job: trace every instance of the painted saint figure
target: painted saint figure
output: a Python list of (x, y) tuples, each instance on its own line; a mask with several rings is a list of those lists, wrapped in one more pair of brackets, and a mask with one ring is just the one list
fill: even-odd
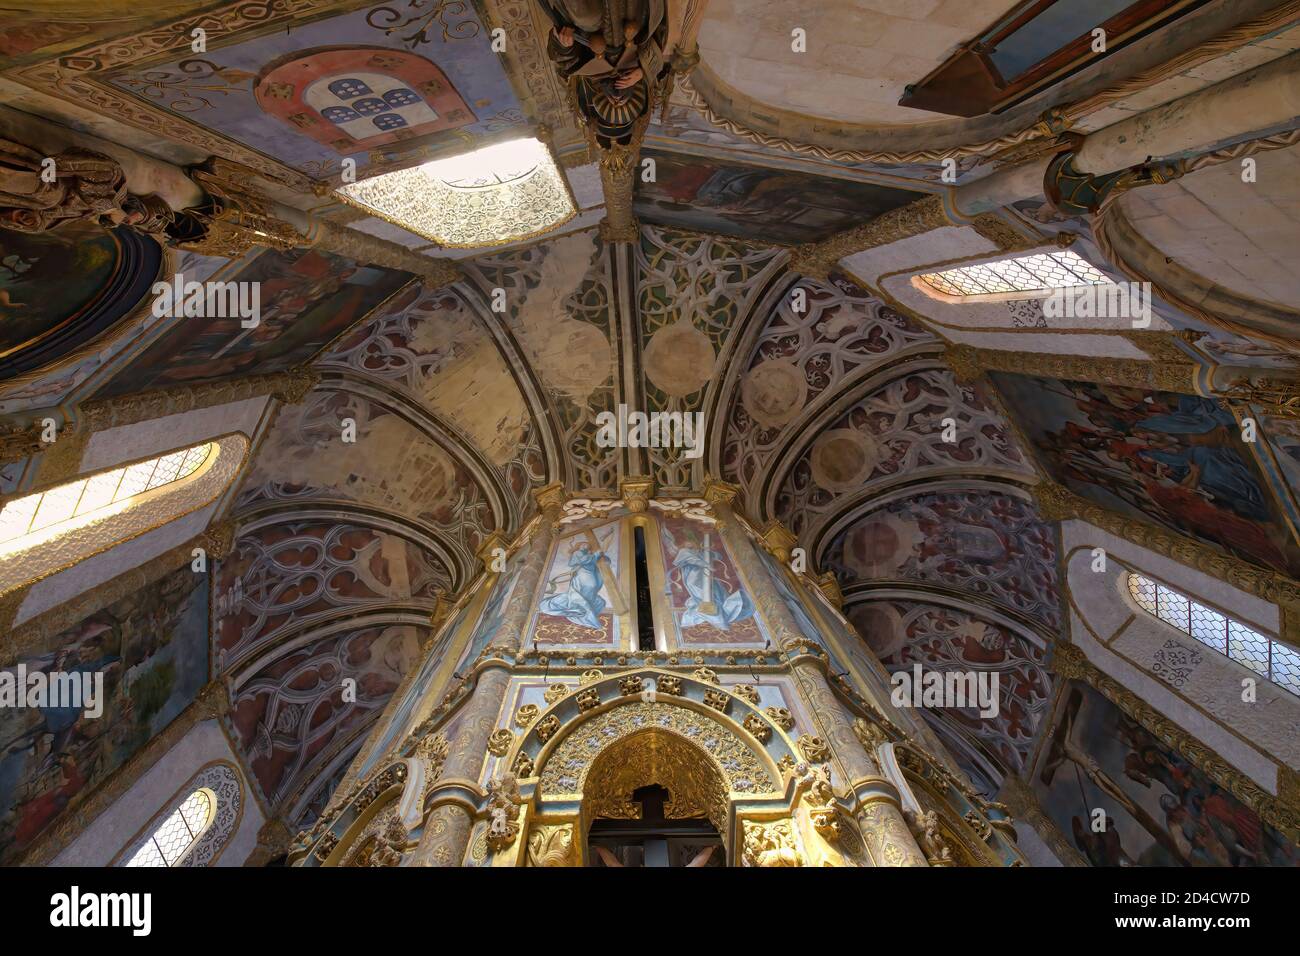
[[(569, 560), (568, 588), (565, 592), (550, 594), (539, 603), (540, 610), (544, 613), (564, 618), (581, 626), (601, 630), (605, 629), (599, 615), (606, 609), (606, 602), (600, 593), (603, 585), (599, 562), (607, 559), (603, 551), (591, 549), (587, 543), (577, 543), (571, 550)], [(554, 590), (567, 576), (560, 574), (548, 581), (548, 592)]]
[(674, 569), (679, 572), (688, 595), (681, 623), (682, 628), (705, 623), (710, 624), (722, 631), (728, 630), (731, 624), (750, 617), (753, 613), (753, 604), (743, 590), (732, 591), (715, 573), (714, 565), (721, 562), (721, 554), (709, 548), (707, 536), (702, 547), (680, 547), (674, 559)]

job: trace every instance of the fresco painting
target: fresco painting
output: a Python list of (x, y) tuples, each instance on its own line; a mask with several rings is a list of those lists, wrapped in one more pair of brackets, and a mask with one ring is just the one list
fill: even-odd
[(171, 723), (195, 697), (208, 679), (208, 576), (193, 574), (188, 564), (149, 587), (136, 592), (91, 615), (45, 642), (45, 649), (19, 659), (28, 671), (101, 672), (104, 676), (103, 713), (97, 718), (86, 717), (82, 708), (0, 707), (0, 862), (11, 863), (78, 797), (93, 790)]
[(425, 657), (416, 676), (406, 688), (399, 703), (387, 719), (386, 729), (368, 753), (365, 762), (360, 765), (358, 773), (364, 775), (397, 743), (405, 737), (413, 727), (415, 714), (422, 709), (421, 705), (435, 695), (440, 688), (433, 686), (434, 675), (444, 662), (448, 646), (468, 615), (472, 599), (464, 604), (439, 636), (437, 641)]
[(852, 180), (829, 179), (808, 174), (739, 163), (726, 163), (709, 158), (645, 149), (642, 156), (655, 161), (655, 181), (638, 181), (634, 202), (635, 213), (646, 221), (689, 229), (790, 245), (819, 241), (872, 217), (922, 197), (920, 193)]
[(531, 640), (537, 645), (572, 646), (576, 645), (619, 646), (629, 609), (629, 589), (621, 577), (621, 522), (615, 521), (600, 525), (592, 525), (568, 531), (559, 537), (551, 563), (545, 574)]
[(1133, 518), (1147, 521), (1217, 546), (1242, 559), (1291, 575), (1300, 574), (1300, 552), (1260, 470), (1243, 443), (1241, 430), (1232, 413), (1215, 401), (1198, 396), (995, 373), (995, 382), (1050, 475), (1079, 496)]
[(359, 174), (372, 164), (385, 162), (395, 149), (422, 159), (519, 127), (523, 134), (525, 118), (498, 55), (492, 51), (490, 33), (469, 4), (455, 4), (441, 11), (439, 29), (420, 29), (419, 18), (391, 6), (379, 5), (248, 37), (237, 42), (162, 62), (131, 65), (105, 76), (111, 85), (187, 121), (253, 148), (316, 179), (338, 174), (343, 157), (353, 157)]
[(514, 592), (524, 562), (532, 547), (530, 542), (508, 559), (505, 569), (493, 584), (493, 588), (465, 650), (456, 666), (455, 673), (463, 673), (466, 666), (473, 663), (498, 634), (510, 598)]
[(208, 382), (246, 374), (278, 372), (305, 362), (405, 285), (411, 277), (406, 273), (357, 264), (332, 254), (302, 249), (283, 251), (265, 249), (227, 280), (259, 284), (260, 320), (255, 328), (242, 328), (240, 317), (179, 318), (139, 355), (135, 356), (130, 369), (119, 373), (96, 394), (101, 397), (170, 386)]
[(664, 557), (666, 597), (681, 643), (694, 645), (764, 644), (765, 638), (758, 624), (753, 603), (743, 586), (733, 560), (717, 529), (682, 518), (660, 519), (660, 539)]
[[(1044, 723), (1049, 710), (1053, 680), (1046, 667), (1046, 651), (1031, 641), (1001, 626), (958, 609), (907, 601), (874, 601), (856, 604), (850, 612), (850, 619), (889, 672), (911, 672), (915, 663), (925, 670), (998, 673), (999, 712), (990, 717), (981, 717), (978, 707), (926, 709), (920, 713), (938, 727), (947, 722), (956, 726), (1001, 766), (1017, 774), (1026, 768), (1038, 728)], [(977, 766), (971, 769), (978, 776), (986, 776)]]
[(1050, 526), (1040, 520), (1032, 504), (1009, 495), (970, 492), (922, 495), (891, 504), (871, 513), (841, 532), (828, 548), (824, 560), (846, 587), (858, 581), (894, 580), (937, 584), (986, 597), (1028, 616), (1055, 632), (1060, 630), (1061, 620), (1055, 541)]
[[(1094, 866), (1213, 866), (1300, 865), (1300, 850), (1222, 787), (1089, 686), (1075, 682), (1067, 686), (1060, 714), (1041, 754), (1032, 782), (1044, 809), (1080, 853)], [(1103, 833), (1094, 833), (1091, 825), (1093, 809), (1105, 810), (1108, 825)]]

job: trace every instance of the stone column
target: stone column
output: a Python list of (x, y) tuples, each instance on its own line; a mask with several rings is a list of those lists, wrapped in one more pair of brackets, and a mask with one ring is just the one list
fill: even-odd
[[(531, 549), (519, 571), (515, 588), (491, 643), (486, 647), (480, 660), (474, 691), (462, 711), (439, 781), (476, 789), (486, 756), (488, 739), (493, 731), (510, 682), (510, 669), (524, 645), (527, 620), (532, 608), (532, 597), (545, 569), (564, 497), (563, 487), (555, 483), (533, 492), (541, 511), (540, 524), (528, 545)], [(426, 818), (424, 832), (409, 864), (415, 866), (459, 866), (464, 858), (475, 814), (460, 802), (449, 802), (436, 806)]]
[(634, 183), (641, 140), (645, 127), (640, 124), (630, 144), (626, 146), (615, 144), (607, 149), (600, 148), (589, 134), (589, 149), (597, 157), (605, 202), (605, 216), (600, 225), (600, 237), (608, 242), (635, 242), (639, 235), (639, 226), (632, 209)]
[(897, 790), (854, 733), (852, 716), (832, 691), (825, 677), (826, 656), (821, 646), (804, 637), (783, 599), (772, 584), (766, 568), (751, 551), (753, 545), (730, 507), (736, 493), (736, 486), (709, 479), (704, 494), (721, 522), (720, 533), (752, 591), (751, 597), (776, 632), (777, 640), (801, 689), (818, 731), (816, 735), (829, 747), (849, 789), (853, 815), (858, 822), (869, 854), (876, 866), (927, 866), (926, 860), (905, 822)]
[(1294, 124), (1300, 109), (1300, 53), (1294, 53), (1129, 118), (1080, 138), (1078, 145), (1066, 154), (1047, 154), (957, 187), (952, 196), (955, 209), (963, 215), (975, 215), (1024, 199), (1051, 193), (1054, 182), (1063, 175), (1089, 183), (1097, 201), (1091, 211), (1114, 189), (1165, 181), (1182, 173), (1183, 162), (1150, 163), (1154, 159), (1177, 157)]

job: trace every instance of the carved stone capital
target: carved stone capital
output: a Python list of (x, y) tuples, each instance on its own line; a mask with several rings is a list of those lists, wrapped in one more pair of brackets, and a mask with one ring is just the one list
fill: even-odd
[(550, 521), (558, 521), (567, 496), (566, 490), (562, 482), (554, 482), (533, 490), (533, 496), (541, 513)]
[(262, 867), (286, 853), (293, 841), (295, 835), (284, 822), (277, 818), (271, 818), (265, 822), (259, 830), (255, 847), (243, 864), (246, 867)]
[(623, 478), (619, 483), (620, 495), (625, 505), (632, 513), (637, 514), (647, 512), (649, 505), (649, 501), (655, 494), (656, 484), (654, 478), (633, 476)]
[(772, 520), (767, 523), (762, 530), (760, 539), (766, 550), (783, 563), (790, 562), (793, 548), (798, 544), (798, 537), (777, 520)]
[(706, 500), (710, 505), (732, 505), (739, 493), (739, 486), (714, 477), (708, 477), (705, 481), (703, 493)]
[(835, 608), (842, 610), (844, 605), (844, 597), (836, 576), (833, 571), (825, 571), (816, 578), (817, 586)]
[(477, 556), (483, 564), (484, 570), (490, 573), (495, 573), (504, 569), (498, 566), (498, 557), (508, 551), (508, 541), (500, 532), (495, 530), (484, 538), (477, 552)]

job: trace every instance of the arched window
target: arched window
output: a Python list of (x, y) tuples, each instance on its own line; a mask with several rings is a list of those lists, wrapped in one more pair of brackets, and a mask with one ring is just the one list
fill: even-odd
[(189, 477), (209, 459), (216, 447), (211, 441), (150, 459), (88, 476), (36, 493), (17, 498), (5, 504), (0, 513), (0, 556), (31, 548), (76, 528), (122, 511), (138, 496)]
[(211, 791), (204, 788), (195, 791), (156, 828), (125, 864), (128, 867), (148, 867), (173, 866), (182, 858), (209, 826), (213, 819), (215, 807), (215, 798)]
[(202, 768), (119, 855), (114, 866), (147, 867), (206, 866), (214, 862), (236, 829), (242, 814), (242, 790), (239, 777), (232, 765), (222, 760)]
[(914, 276), (911, 282), (915, 287), (934, 298), (967, 301), (990, 300), (1007, 301), (1018, 299), (1040, 298), (1054, 290), (1084, 286), (1109, 284), (1111, 280), (1087, 261), (1072, 251), (1065, 250), (1014, 257)]
[[(0, 596), (59, 572), (192, 513), (210, 504), (227, 489), (242, 465), (250, 445), (243, 433), (231, 433), (202, 443), (175, 449), (154, 457), (87, 474), (67, 482), (10, 500), (0, 510)], [(204, 528), (188, 527), (188, 537)]]
[(1130, 572), (1127, 577), (1128, 591), (1133, 599), (1143, 610), (1294, 694), (1300, 697), (1300, 653), (1234, 619), (1150, 578)]

